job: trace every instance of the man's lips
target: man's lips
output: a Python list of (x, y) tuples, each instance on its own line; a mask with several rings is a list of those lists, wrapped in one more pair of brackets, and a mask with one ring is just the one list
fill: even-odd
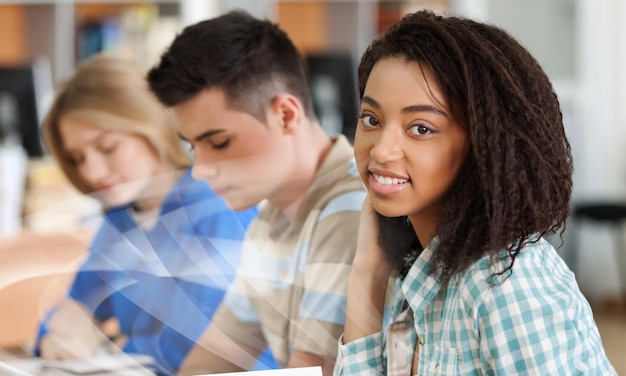
[(217, 187), (211, 186), (212, 189), (216, 195), (221, 196), (225, 195), (232, 190), (230, 186)]

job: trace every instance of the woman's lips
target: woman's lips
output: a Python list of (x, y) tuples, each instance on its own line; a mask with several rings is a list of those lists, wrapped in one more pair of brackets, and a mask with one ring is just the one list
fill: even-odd
[(372, 191), (377, 194), (382, 195), (389, 195), (394, 194), (403, 190), (410, 184), (410, 179), (405, 178), (393, 177), (370, 172), (369, 175), (369, 185)]

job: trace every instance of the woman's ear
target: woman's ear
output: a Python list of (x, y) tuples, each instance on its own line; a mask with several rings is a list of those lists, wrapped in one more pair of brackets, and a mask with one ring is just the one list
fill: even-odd
[(279, 94), (273, 99), (271, 107), (271, 112), (276, 118), (283, 131), (291, 134), (299, 128), (304, 118), (303, 108), (299, 100), (294, 96), (290, 94)]

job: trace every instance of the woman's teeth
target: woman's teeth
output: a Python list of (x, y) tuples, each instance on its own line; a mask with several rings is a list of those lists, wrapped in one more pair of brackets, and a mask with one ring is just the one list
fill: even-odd
[(402, 184), (408, 182), (408, 179), (401, 179), (386, 177), (381, 176), (376, 174), (372, 174), (374, 178), (378, 183), (386, 185), (397, 184)]

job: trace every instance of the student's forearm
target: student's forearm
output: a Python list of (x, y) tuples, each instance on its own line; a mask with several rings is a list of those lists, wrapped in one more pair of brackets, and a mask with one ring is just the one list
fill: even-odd
[(347, 343), (359, 338), (378, 332), (382, 329), (382, 322), (386, 292), (389, 275), (385, 270), (366, 271), (357, 268), (353, 269), (349, 278), (348, 287), (347, 314), (343, 338), (343, 342)]
[(213, 324), (209, 324), (202, 336), (188, 354), (182, 363), (177, 375), (192, 375), (204, 373), (218, 373), (237, 372), (250, 369), (262, 352), (250, 346), (234, 342)]
[(333, 367), (335, 362), (335, 358), (324, 357), (308, 352), (301, 351), (295, 350), (291, 355), (287, 365), (288, 368), (307, 367), (316, 366), (320, 366), (322, 370), (322, 374), (325, 376), (331, 376), (333, 373)]
[(245, 371), (245, 368), (239, 367), (234, 364), (215, 354), (215, 353), (200, 346), (196, 345), (187, 356), (181, 365), (177, 373), (177, 376), (187, 376), (208, 373), (220, 373)]

